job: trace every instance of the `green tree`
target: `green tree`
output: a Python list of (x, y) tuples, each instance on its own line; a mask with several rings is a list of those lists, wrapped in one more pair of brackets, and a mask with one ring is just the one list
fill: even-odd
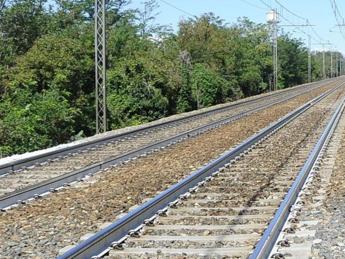
[(278, 54), (279, 56), (279, 63), (280, 71), (279, 69), (280, 88), (290, 87), (294, 85), (301, 84), (307, 80), (308, 56), (308, 50), (304, 47), (302, 42), (296, 39), (292, 39), (287, 36), (288, 35), (284, 35), (279, 38), (278, 42), (279, 50)]
[[(7, 49), (5, 52), (9, 52), (12, 57), (16, 55), (21, 55), (31, 48), (37, 38), (45, 34), (50, 20), (50, 16), (44, 8), (47, 0), (15, 0), (13, 4), (4, 9), (0, 14), (0, 33), (1, 41), (5, 44)], [(1, 49), (0, 52), (5, 51)]]
[(178, 95), (177, 104), (177, 111), (180, 112), (184, 112), (192, 110), (194, 105), (193, 100), (192, 94), (191, 79), (191, 58), (190, 54), (186, 51), (184, 51), (180, 53), (181, 70), (181, 83)]
[(73, 108), (69, 107), (68, 102), (59, 92), (53, 91), (45, 91), (41, 94), (32, 94), (28, 91), (23, 91), (17, 92), (10, 98), (0, 104), (0, 153), (2, 156), (40, 149), (68, 141), (74, 133), (74, 126), (77, 111)]
[[(232, 25), (227, 24), (220, 18), (211, 13), (181, 21), (177, 33), (173, 33), (169, 28), (155, 23), (156, 10), (157, 4), (156, 0), (149, 0), (144, 3), (144, 10), (131, 10), (128, 6), (130, 0), (107, 1), (107, 43), (108, 47), (107, 70), (108, 76), (107, 93), (108, 116), (110, 128), (115, 128), (143, 123), (169, 115), (261, 93), (267, 91), (272, 74), (272, 53), (268, 26), (261, 24), (257, 24), (245, 18), (241, 18)], [(90, 0), (57, 0), (50, 2), (43, 0), (0, 0), (0, 155), (25, 152), (73, 140), (77, 136), (91, 135), (95, 133), (94, 80), (94, 34), (93, 30), (94, 2)], [(284, 33), (279, 39), (279, 87), (283, 88), (305, 82), (307, 78), (307, 52), (303, 42)], [(313, 53), (313, 79), (321, 78), (322, 53)], [(326, 71), (330, 74), (328, 54)], [(45, 8), (49, 2), (53, 7)]]
[(222, 78), (215, 72), (208, 69), (202, 64), (196, 64), (193, 69), (192, 76), (192, 84), (193, 96), (196, 101), (198, 109), (201, 108), (210, 106), (219, 103), (223, 102), (223, 88), (225, 84), (226, 86), (226, 81)]
[(54, 90), (67, 100), (70, 106), (78, 110), (78, 116), (75, 118), (77, 123), (73, 126), (76, 132), (83, 131), (87, 134), (91, 134), (94, 130), (94, 121), (93, 117), (94, 111), (93, 107), (94, 99), (94, 64), (92, 42), (92, 35), (86, 27), (85, 31), (80, 31), (73, 34), (75, 38), (63, 34), (47, 35), (38, 40), (32, 48), (22, 57), (18, 59), (16, 67), (12, 68), (9, 72), (7, 87), (9, 90), (9, 94), (19, 91), (28, 91), (34, 94), (38, 94), (48, 90)]
[(119, 60), (116, 68), (109, 71), (109, 83), (108, 108), (110, 112), (110, 116), (111, 127), (114, 128), (122, 127), (128, 125), (134, 125), (160, 118), (167, 114), (168, 106), (168, 99), (162, 95), (162, 90), (160, 87), (163, 83), (160, 76), (154, 68), (152, 63), (145, 60), (140, 57), (136, 57), (138, 58), (129, 60), (127, 59)]

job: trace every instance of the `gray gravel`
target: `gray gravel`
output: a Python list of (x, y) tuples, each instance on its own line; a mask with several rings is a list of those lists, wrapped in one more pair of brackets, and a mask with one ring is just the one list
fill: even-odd
[[(176, 208), (170, 209), (167, 217), (159, 217), (157, 225), (157, 230), (153, 227), (149, 227), (140, 238), (131, 238), (126, 242), (124, 251), (112, 250), (109, 257), (114, 258), (161, 258), (177, 257), (185, 255), (196, 256), (202, 251), (203, 256), (213, 257), (218, 254), (228, 258), (246, 257), (253, 248), (260, 235), (265, 230), (265, 225), (269, 222), (299, 170), (308, 156), (309, 152), (318, 138), (335, 106), (329, 105), (336, 103), (339, 97), (335, 93), (332, 97), (313, 108), (266, 140), (236, 163), (220, 174), (213, 180), (207, 184)], [(221, 234), (232, 229), (232, 232), (222, 235), (212, 229), (223, 227)], [(194, 231), (197, 226), (205, 231)], [(206, 229), (210, 225), (214, 228)], [(239, 227), (243, 230), (238, 232)]]
[[(0, 249), (3, 255), (12, 258), (16, 256), (27, 257), (44, 254), (49, 258), (54, 257), (60, 249), (66, 246), (76, 244), (84, 234), (98, 231), (100, 226), (107, 222), (111, 222), (120, 214), (127, 211), (131, 206), (141, 203), (144, 199), (154, 196), (157, 192), (165, 189), (200, 166), (216, 157), (265, 126), (281, 117), (288, 112), (306, 102), (311, 96), (302, 96), (284, 104), (248, 117), (195, 138), (185, 141), (167, 149), (137, 160), (125, 165), (94, 176), (88, 181), (73, 188), (68, 188), (60, 192), (49, 195), (45, 198), (17, 208), (0, 215)], [(322, 113), (318, 109), (313, 116), (322, 117)], [(294, 131), (290, 130), (289, 136), (293, 137)], [(300, 123), (300, 131), (304, 128), (304, 124)], [(262, 165), (263, 161), (257, 161), (257, 165)], [(39, 242), (46, 242), (43, 247)], [(12, 249), (15, 243), (16, 250)]]
[(321, 212), (321, 219), (319, 227), (317, 230), (316, 237), (319, 241), (319, 244), (314, 244), (313, 249), (318, 251), (318, 253), (321, 258), (345, 258), (345, 183), (344, 179), (345, 167), (345, 130), (342, 133), (342, 139), (340, 147), (337, 153), (335, 165), (334, 165), (330, 183), (326, 192), (326, 198), (324, 201), (324, 208)]
[[(340, 227), (344, 222), (344, 200), (345, 195), (339, 197), (339, 190), (344, 192), (344, 185), (338, 186), (345, 181), (336, 177), (336, 172), (339, 168), (337, 164), (343, 158), (343, 154), (340, 148), (345, 136), (345, 114), (343, 114), (332, 137), (323, 155), (319, 160), (320, 164), (319, 170), (314, 171), (310, 174), (291, 211), (289, 220), (285, 224), (276, 245), (273, 250), (273, 258), (281, 258), (282, 255), (286, 258), (344, 258), (344, 230)], [(288, 246), (279, 244), (288, 243)], [(342, 171), (339, 175), (344, 176)]]
[[(297, 93), (308, 90), (297, 87), (295, 91), (282, 91), (282, 94), (271, 98), (268, 100), (262, 100), (257, 103), (248, 104), (228, 110), (189, 121), (177, 124), (172, 127), (163, 128), (146, 131), (145, 134), (139, 134), (117, 141), (111, 142), (106, 145), (93, 148), (77, 154), (48, 163), (30, 168), (1, 177), (0, 188), (0, 197), (4, 195), (26, 187), (85, 167), (92, 164), (117, 156), (171, 137), (183, 132), (205, 125), (212, 122), (250, 110), (261, 105), (275, 102), (286, 98)], [(313, 90), (315, 96), (320, 93), (320, 89)], [(333, 82), (328, 85), (333, 85), (338, 81)], [(210, 111), (215, 108), (209, 108)]]

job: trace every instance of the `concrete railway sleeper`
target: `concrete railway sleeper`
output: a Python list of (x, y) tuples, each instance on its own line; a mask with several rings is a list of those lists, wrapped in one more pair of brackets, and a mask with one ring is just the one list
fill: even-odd
[[(252, 251), (288, 190), (298, 171), (297, 167), (302, 167), (311, 149), (327, 123), (327, 119), (339, 104), (339, 96), (344, 94), (334, 90), (321, 95), (277, 121), (218, 158), (160, 194), (151, 200), (132, 210), (125, 216), (65, 253), (59, 258), (84, 258), (108, 256), (112, 258), (155, 258), (186, 257), (190, 258), (203, 256), (222, 257), (247, 257)], [(287, 142), (286, 147), (281, 145), (281, 141)], [(271, 155), (279, 160), (271, 159)]]
[[(82, 180), (84, 177), (88, 176), (117, 164), (124, 163), (132, 159), (149, 154), (160, 149), (181, 141), (187, 138), (195, 136), (207, 131), (235, 121), (243, 117), (268, 108), (275, 105), (288, 101), (306, 92), (306, 88), (302, 91), (292, 92), (286, 95), (278, 96), (269, 101), (251, 106), (243, 111), (235, 111), (235, 115), (217, 120), (207, 124), (178, 134), (136, 149), (118, 156), (110, 157), (115, 151), (97, 149), (97, 151), (93, 151), (82, 158), (78, 158), (77, 155), (66, 160), (66, 162), (57, 163), (46, 170), (38, 167), (38, 172), (33, 172), (31, 169), (26, 172), (8, 174), (1, 177), (0, 192), (0, 209), (4, 210), (25, 202), (36, 197), (43, 196), (73, 182)], [(88, 163), (93, 160), (87, 156), (92, 155), (97, 157), (97, 152), (107, 155), (101, 158), (102, 162), (98, 162), (84, 167), (80, 166), (77, 170), (68, 171), (72, 165), (82, 159)], [(336, 81), (332, 84), (342, 85), (341, 81)]]

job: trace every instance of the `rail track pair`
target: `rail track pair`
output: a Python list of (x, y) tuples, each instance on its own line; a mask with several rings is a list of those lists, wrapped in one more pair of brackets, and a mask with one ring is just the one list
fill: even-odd
[[(230, 244), (243, 241), (250, 238), (259, 239), (256, 243), (255, 248), (250, 254), (250, 258), (268, 258), (273, 248), (289, 214), (291, 206), (295, 203), (297, 197), (307, 177), (313, 170), (329, 141), (344, 111), (344, 100), (341, 101), (303, 165), (292, 184), (286, 186), (286, 195), (282, 202), (278, 197), (265, 197), (264, 204), (253, 204), (247, 207), (237, 207), (235, 198), (223, 191), (228, 189), (221, 184), (229, 180), (235, 183), (240, 176), (235, 172), (227, 173), (228, 169), (235, 168), (237, 161), (256, 146), (284, 127), (342, 87), (345, 83), (341, 83), (337, 88), (328, 91), (290, 113), (279, 120), (243, 142), (239, 145), (160, 194), (132, 211), (122, 218), (62, 255), (60, 258), (96, 258), (110, 255), (115, 258), (126, 258), (139, 255), (144, 256), (158, 256), (175, 252), (164, 247), (170, 242), (180, 243), (180, 247), (174, 251), (178, 251), (180, 256), (190, 257), (196, 254), (207, 257), (238, 256), (245, 256), (251, 247), (242, 246), (238, 249), (218, 248), (210, 248), (206, 245), (211, 243)], [(267, 214), (263, 213), (260, 221), (253, 222), (249, 211), (258, 210), (257, 206), (263, 206)], [(269, 220), (273, 211), (275, 215), (263, 233), (257, 230)], [(246, 233), (248, 227), (252, 235), (242, 234), (232, 237), (232, 233)], [(149, 247), (155, 242), (159, 243), (162, 248), (157, 249)], [(277, 179), (278, 183), (286, 184), (286, 178)], [(205, 247), (196, 247), (198, 242), (204, 242)], [(250, 222), (249, 226), (240, 226), (245, 221)], [(183, 246), (185, 240), (189, 241), (189, 247)], [(141, 236), (143, 229), (149, 234)], [(223, 221), (223, 224), (219, 224), (213, 221)], [(179, 233), (179, 239), (174, 238)], [(238, 186), (238, 188), (245, 188), (245, 186)], [(280, 190), (275, 193), (281, 195)], [(212, 234), (216, 233), (216, 240)], [(258, 234), (253, 236), (253, 232)], [(252, 181), (256, 179), (248, 179)]]
[[(265, 96), (243, 101), (233, 104), (170, 121), (137, 129), (124, 133), (113, 135), (103, 137), (68, 147), (48, 152), (5, 164), (0, 166), (0, 173), (2, 184), (0, 187), (0, 209), (3, 210), (45, 195), (58, 190), (71, 183), (76, 181), (80, 181), (84, 177), (93, 174), (111, 166), (119, 164), (160, 149), (178, 142), (184, 139), (195, 136), (204, 132), (234, 121), (259, 111), (281, 103), (286, 102), (298, 96), (325, 85), (325, 81), (322, 82), (306, 85)], [(194, 121), (200, 120), (205, 117), (210, 118), (219, 116), (218, 119), (213, 119), (203, 124), (193, 128), (187, 128), (183, 126), (178, 134), (173, 133), (171, 137), (166, 138), (164, 134), (162, 138), (157, 141), (153, 141), (147, 145), (143, 145), (136, 148), (130, 148), (126, 151), (122, 152), (118, 155), (113, 155), (112, 151), (103, 151), (109, 146), (117, 146), (121, 142), (128, 142), (130, 138), (135, 144), (139, 138), (150, 139), (150, 133), (155, 131), (164, 132), (169, 128), (179, 127), (178, 125), (187, 125)], [(100, 151), (99, 161), (94, 162), (93, 158), (97, 156)], [(13, 191), (8, 191), (8, 187), (19, 186)], [(72, 165), (77, 161), (78, 165), (76, 170)], [(52, 166), (48, 169), (44, 168), (47, 164)], [(233, 114), (229, 117), (229, 112), (234, 111)], [(338, 81), (331, 81), (331, 83), (338, 83)], [(32, 173), (36, 168), (37, 172)]]

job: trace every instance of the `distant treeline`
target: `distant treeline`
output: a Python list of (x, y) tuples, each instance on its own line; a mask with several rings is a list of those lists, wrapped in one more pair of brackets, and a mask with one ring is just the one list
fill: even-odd
[[(269, 29), (266, 25), (254, 23), (245, 18), (240, 18), (235, 24), (228, 25), (220, 18), (211, 13), (181, 21), (178, 26), (178, 30), (175, 34), (169, 27), (156, 24), (154, 15), (157, 4), (154, 0), (146, 2), (143, 10), (132, 10), (128, 8), (129, 0), (112, 0), (107, 7), (108, 82), (107, 87), (108, 124), (111, 129), (148, 122), (165, 116), (208, 106), (268, 91), (269, 83), (272, 79), (272, 55)], [(53, 1), (41, 0), (0, 0), (0, 155), (4, 156), (44, 148), (85, 136), (89, 136), (95, 134), (94, 53), (94, 34), (93, 30), (94, 0), (57, 0)], [(307, 82), (307, 50), (301, 41), (281, 32), (279, 39), (279, 89)], [(320, 79), (320, 58), (313, 58), (313, 80)]]

